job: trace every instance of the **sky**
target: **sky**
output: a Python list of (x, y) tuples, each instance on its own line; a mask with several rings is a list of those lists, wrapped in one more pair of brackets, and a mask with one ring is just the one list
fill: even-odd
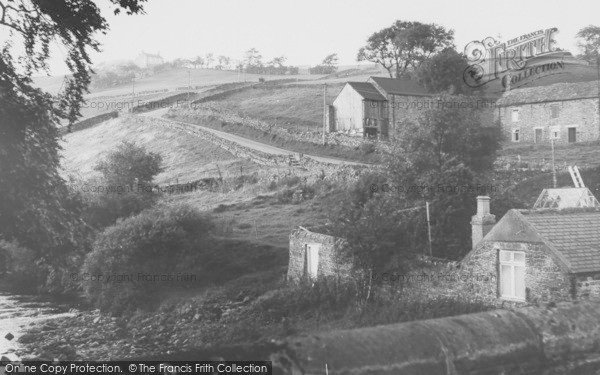
[[(557, 46), (578, 53), (575, 35), (580, 28), (591, 24), (600, 25), (600, 0), (549, 1), (507, 0), (494, 2), (478, 0), (426, 0), (414, 1), (392, 0), (351, 1), (333, 0), (149, 0), (145, 7), (147, 14), (129, 16), (125, 14), (113, 15), (108, 0), (95, 0), (111, 26), (107, 34), (97, 38), (103, 43), (102, 53), (92, 55), (94, 63), (133, 59), (142, 51), (160, 53), (165, 59), (190, 58), (212, 52), (215, 56), (224, 55), (240, 60), (249, 48), (257, 48), (265, 61), (277, 56), (285, 55), (289, 65), (316, 65), (329, 53), (338, 53), (340, 65), (355, 65), (357, 51), (371, 34), (390, 25), (397, 20), (417, 21), (436, 24), (455, 30), (455, 45), (460, 52), (470, 41), (499, 36), (505, 41), (536, 30), (557, 27)], [(53, 74), (62, 74), (66, 68), (60, 63), (65, 50), (54, 47), (51, 65)]]

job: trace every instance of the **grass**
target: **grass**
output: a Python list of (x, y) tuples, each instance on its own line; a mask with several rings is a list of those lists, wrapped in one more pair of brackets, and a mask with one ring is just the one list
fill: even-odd
[[(250, 88), (233, 94), (222, 100), (208, 103), (226, 111), (233, 112), (241, 116), (255, 118), (270, 123), (276, 124), (276, 126), (295, 130), (316, 131), (321, 131), (323, 122), (323, 88), (318, 86), (311, 86), (281, 85), (282, 86)], [(331, 103), (342, 88), (341, 84), (328, 88), (327, 102)]]
[(97, 173), (93, 171), (94, 166), (109, 152), (113, 150), (121, 141), (133, 141), (137, 144), (146, 147), (148, 151), (159, 153), (163, 156), (164, 171), (158, 175), (155, 181), (160, 184), (173, 183), (185, 183), (202, 178), (218, 176), (217, 165), (223, 174), (237, 173), (241, 168), (249, 173), (257, 170), (259, 166), (248, 161), (239, 159), (228, 152), (209, 142), (155, 124), (153, 119), (143, 117), (125, 116), (101, 124), (91, 128), (69, 134), (64, 137), (63, 148), (63, 164), (66, 174), (74, 174), (84, 179), (92, 177)]
[[(600, 164), (600, 142), (584, 142), (566, 145), (565, 144), (555, 145), (555, 164), (561, 167), (565, 165), (576, 165), (580, 167), (592, 167)], [(503, 149), (499, 152), (499, 156), (503, 159), (514, 162), (519, 160), (523, 163), (528, 164), (539, 164), (543, 163), (549, 165), (552, 159), (552, 154), (551, 145), (543, 144), (529, 144), (525, 145), (508, 143), (504, 145)]]

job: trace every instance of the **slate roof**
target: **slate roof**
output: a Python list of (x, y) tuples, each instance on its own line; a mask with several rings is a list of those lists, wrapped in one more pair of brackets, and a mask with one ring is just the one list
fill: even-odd
[(577, 273), (596, 272), (600, 271), (600, 211), (589, 209), (573, 209), (569, 210), (555, 210), (521, 211), (524, 219), (533, 226), (540, 236), (562, 254), (566, 260), (570, 272)]
[(386, 99), (377, 89), (374, 85), (368, 82), (347, 82), (355, 90), (365, 99), (369, 100), (382, 101), (386, 101)]
[(498, 100), (497, 105), (502, 106), (506, 106), (547, 102), (552, 102), (579, 99), (594, 98), (598, 97), (598, 81), (591, 81), (589, 82), (581, 82), (569, 83), (563, 82), (550, 85), (516, 89), (506, 93)]
[(430, 94), (422, 87), (418, 84), (416, 80), (406, 79), (399, 79), (380, 77), (370, 77), (370, 79), (382, 88), (386, 93), (390, 94), (399, 95), (422, 96), (430, 96)]

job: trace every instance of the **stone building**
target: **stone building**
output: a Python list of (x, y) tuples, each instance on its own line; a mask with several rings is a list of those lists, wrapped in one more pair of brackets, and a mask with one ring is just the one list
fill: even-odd
[(544, 86), (525, 88), (509, 91), (497, 101), (496, 116), (502, 127), (506, 139), (512, 142), (529, 143), (549, 143), (552, 138), (558, 144), (563, 144), (587, 141), (594, 141), (600, 139), (599, 94), (598, 81), (591, 82), (560, 83)]
[[(509, 210), (497, 224), (494, 217), (489, 212), (489, 197), (478, 197), (478, 212), (472, 219), (473, 235), (473, 248), (462, 261), (461, 266), (462, 272), (486, 276), (477, 287), (476, 293), (482, 298), (522, 302), (578, 299), (576, 298), (600, 297), (600, 210), (598, 202), (587, 188), (579, 189), (555, 189), (553, 197), (556, 208), (537, 208), (541, 207), (554, 207), (547, 202), (531, 210)], [(579, 196), (581, 199), (569, 199), (570, 196)], [(568, 207), (560, 202), (571, 202)], [(567, 198), (560, 199), (561, 194)], [(545, 190), (545, 197), (549, 196)]]
[(147, 53), (143, 52), (141, 52), (135, 60), (135, 63), (138, 67), (143, 68), (148, 68), (153, 66), (162, 64), (164, 63), (164, 59), (160, 56), (160, 53), (154, 54)]
[(344, 244), (344, 240), (328, 235), (310, 231), (303, 227), (299, 227), (291, 232), (290, 236), (289, 251), (289, 260), (287, 276), (287, 281), (314, 280), (323, 277), (344, 277), (350, 274), (351, 267), (350, 262), (342, 256), (340, 250)]
[(368, 137), (381, 137), (386, 138), (393, 133), (394, 127), (397, 121), (417, 115), (424, 107), (424, 100), (429, 102), (430, 95), (413, 80), (405, 79), (396, 79), (380, 77), (371, 77), (365, 82), (347, 82), (335, 99), (329, 110), (329, 131), (339, 132)]

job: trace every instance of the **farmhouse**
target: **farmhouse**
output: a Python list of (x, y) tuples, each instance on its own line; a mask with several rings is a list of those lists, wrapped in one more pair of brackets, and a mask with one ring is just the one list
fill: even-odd
[(417, 115), (423, 108), (423, 99), (429, 98), (429, 94), (413, 80), (405, 79), (397, 79), (378, 77), (371, 77), (365, 82), (347, 82), (338, 95), (329, 109), (329, 131), (336, 132), (343, 132), (353, 135), (359, 135), (367, 137), (381, 137), (385, 138), (392, 134), (397, 121)]
[(152, 54), (146, 53), (142, 51), (135, 60), (135, 64), (141, 68), (148, 68), (157, 65), (159, 65), (164, 63), (164, 59), (160, 56), (160, 53), (154, 54)]
[(600, 205), (587, 188), (567, 188), (563, 189), (545, 189), (532, 210), (509, 210), (496, 225), (494, 216), (489, 212), (489, 197), (478, 197), (478, 205), (477, 214), (472, 218), (473, 248), (462, 261), (461, 266), (462, 272), (491, 276), (479, 284), (476, 292), (481, 298), (523, 302), (529, 302), (594, 297), (600, 297)]
[(287, 277), (287, 281), (314, 280), (321, 277), (342, 277), (348, 275), (351, 269), (350, 263), (342, 257), (340, 250), (344, 244), (344, 240), (329, 235), (313, 232), (303, 227), (299, 227), (290, 234), (289, 253), (289, 261)]
[(561, 83), (545, 86), (523, 88), (506, 92), (497, 102), (496, 118), (500, 121), (505, 137), (513, 142), (530, 143), (549, 143), (553, 138), (557, 144), (563, 144), (587, 141), (594, 141), (600, 139), (599, 94), (598, 82)]

